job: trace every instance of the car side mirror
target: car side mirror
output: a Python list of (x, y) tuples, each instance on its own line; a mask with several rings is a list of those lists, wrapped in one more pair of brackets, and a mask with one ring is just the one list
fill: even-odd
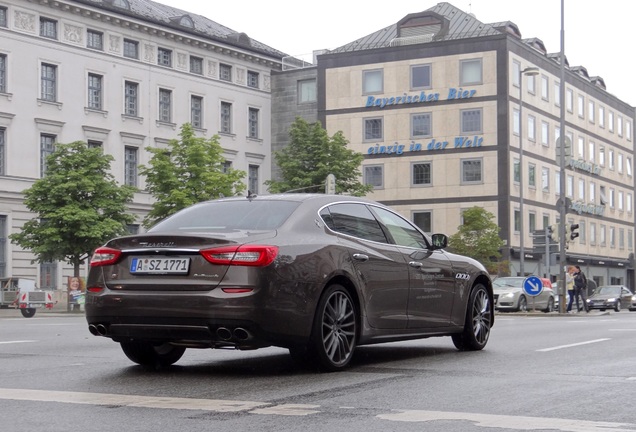
[(445, 234), (441, 234), (437, 233), (439, 234), (433, 234), (432, 237), (432, 248), (433, 250), (442, 249), (446, 248), (448, 244), (448, 238)]

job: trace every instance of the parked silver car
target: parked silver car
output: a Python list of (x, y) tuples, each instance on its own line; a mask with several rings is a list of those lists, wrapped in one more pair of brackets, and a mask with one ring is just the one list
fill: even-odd
[(541, 310), (545, 312), (550, 312), (554, 311), (555, 299), (555, 294), (549, 280), (545, 278), (541, 278), (544, 287), (541, 293), (537, 296), (529, 296), (525, 294), (522, 287), (525, 277), (501, 277), (493, 280), (493, 290), (495, 301), (495, 309), (499, 311), (514, 311)]

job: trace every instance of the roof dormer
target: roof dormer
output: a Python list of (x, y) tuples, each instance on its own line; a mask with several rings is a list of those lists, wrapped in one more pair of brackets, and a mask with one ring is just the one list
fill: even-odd
[(170, 18), (170, 21), (173, 23), (186, 28), (193, 29), (194, 27), (194, 22), (190, 16), (186, 14), (187, 15), (178, 16)]
[(109, 4), (114, 7), (122, 9), (129, 10), (131, 9), (128, 0), (102, 0), (106, 3)]

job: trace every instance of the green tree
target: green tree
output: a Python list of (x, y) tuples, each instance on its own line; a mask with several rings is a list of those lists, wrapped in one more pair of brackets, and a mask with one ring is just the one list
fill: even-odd
[(290, 144), (273, 155), (280, 170), (282, 180), (278, 181), (272, 180), (266, 182), (270, 192), (275, 193), (291, 191), (304, 191), (324, 193), (326, 177), (332, 173), (336, 179), (336, 193), (347, 193), (358, 196), (362, 196), (371, 191), (372, 186), (363, 184), (359, 181), (360, 173), (360, 167), (364, 155), (355, 152), (347, 147), (348, 142), (341, 131), (337, 132), (330, 138), (319, 122), (311, 124), (301, 118), (297, 118), (290, 128)]
[(498, 274), (507, 263), (501, 263), (499, 260), (501, 257), (500, 249), (505, 245), (499, 235), (500, 227), (492, 221), (495, 218), (493, 214), (479, 207), (473, 207), (463, 212), (463, 217), (464, 223), (458, 227), (458, 232), (449, 237), (449, 249), (453, 252), (471, 257), (482, 263), (488, 270), (492, 274)]
[(224, 173), (222, 149), (217, 135), (209, 139), (194, 136), (194, 131), (190, 123), (185, 123), (181, 128), (178, 140), (174, 139), (169, 141), (167, 150), (149, 147), (145, 148), (152, 156), (148, 166), (140, 166), (140, 173), (146, 176), (146, 187), (156, 200), (144, 221), (144, 226), (150, 226), (182, 209), (199, 202), (225, 196), (231, 196), (241, 192), (246, 188), (242, 180), (246, 176), (244, 171), (229, 169)]
[(80, 264), (91, 254), (93, 250), (111, 238), (126, 232), (126, 225), (134, 222), (134, 216), (126, 212), (126, 204), (132, 200), (134, 188), (118, 185), (110, 172), (110, 164), (113, 160), (112, 156), (103, 154), (102, 149), (88, 148), (86, 143), (77, 141), (69, 144), (57, 144), (55, 151), (46, 158), (46, 175), (35, 181), (31, 187), (24, 191), (26, 207), (37, 216), (26, 222), (20, 231), (9, 236), (12, 242), (35, 254), (37, 262), (66, 261), (74, 267), (74, 276), (79, 276)]

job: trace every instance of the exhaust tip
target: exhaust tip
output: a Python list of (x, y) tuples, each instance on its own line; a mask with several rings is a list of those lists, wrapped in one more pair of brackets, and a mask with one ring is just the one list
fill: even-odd
[(247, 340), (251, 338), (251, 335), (246, 329), (242, 328), (236, 328), (234, 331), (234, 335), (236, 339), (243, 341)]
[(99, 334), (95, 325), (94, 324), (90, 324), (88, 327), (90, 333), (95, 336), (99, 336)]
[(224, 327), (219, 327), (216, 332), (217, 336), (222, 340), (230, 340), (232, 336), (232, 334), (230, 330)]
[(107, 327), (103, 324), (98, 324), (94, 327), (96, 327), (97, 334), (101, 336), (106, 336), (108, 332), (108, 331)]

